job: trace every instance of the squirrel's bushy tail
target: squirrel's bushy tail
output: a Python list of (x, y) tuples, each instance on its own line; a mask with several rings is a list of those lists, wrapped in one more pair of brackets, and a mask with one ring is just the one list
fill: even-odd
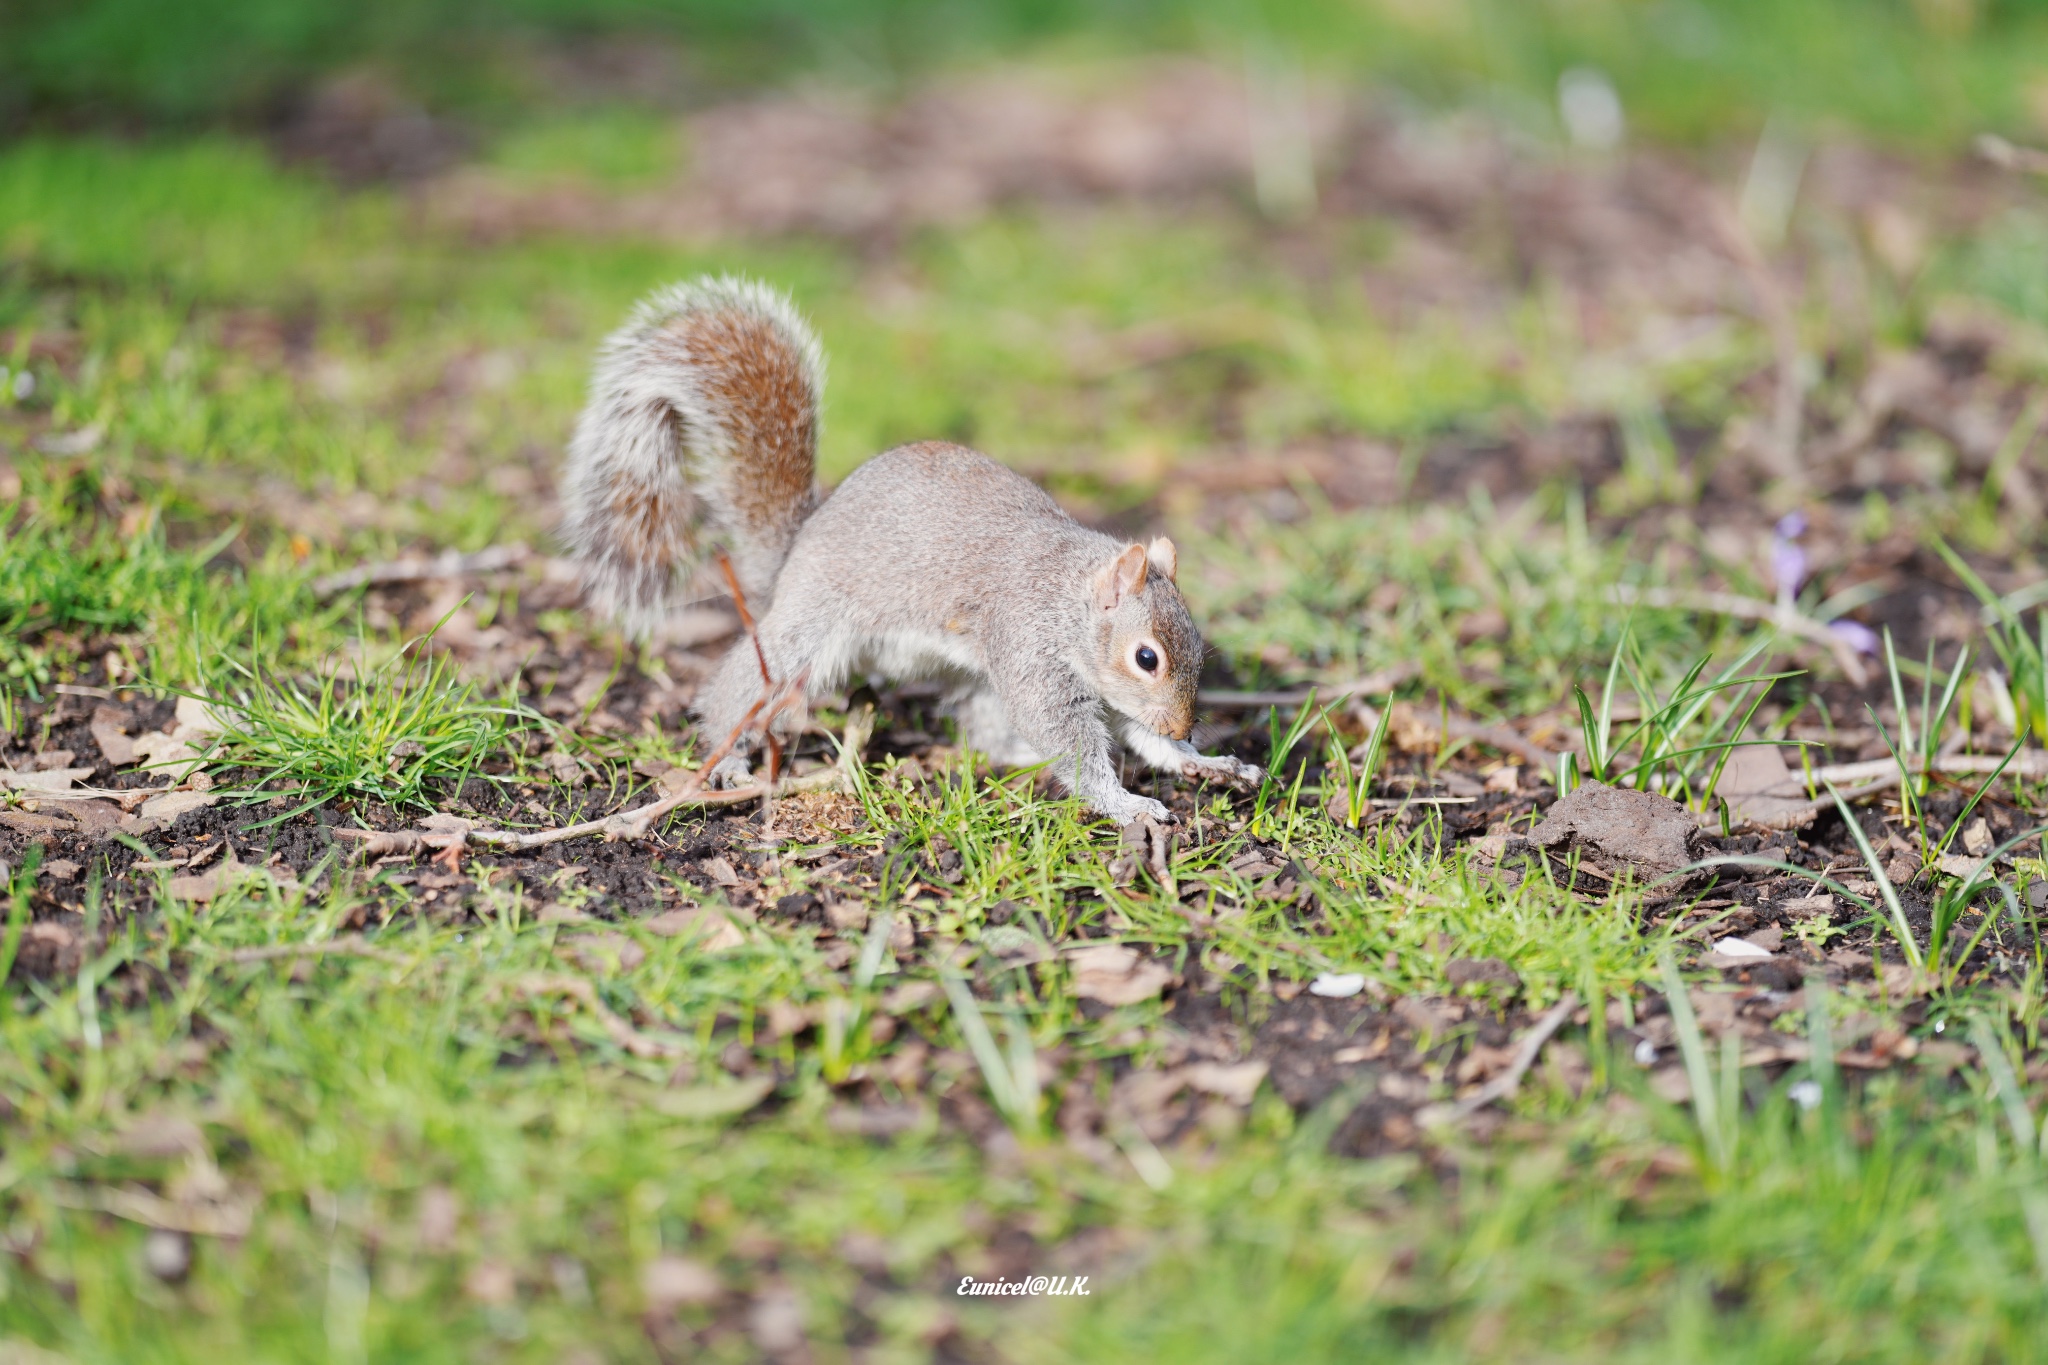
[(815, 452), (824, 363), (816, 338), (785, 296), (763, 284), (731, 277), (705, 278), (664, 289), (643, 302), (600, 351), (588, 399), (570, 446), (565, 482), (565, 535), (579, 557), (592, 602), (643, 634), (657, 624), (677, 587), (693, 574), (714, 542), (724, 543), (756, 612), (764, 609), (789, 545), (815, 504)]

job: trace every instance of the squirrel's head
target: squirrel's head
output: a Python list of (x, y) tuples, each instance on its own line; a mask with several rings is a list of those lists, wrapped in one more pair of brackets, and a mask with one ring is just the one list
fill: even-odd
[(1097, 571), (1095, 578), (1097, 673), (1102, 696), (1113, 708), (1157, 733), (1183, 741), (1191, 734), (1204, 644), (1175, 582), (1177, 555), (1173, 543), (1162, 536), (1146, 546), (1130, 545)]

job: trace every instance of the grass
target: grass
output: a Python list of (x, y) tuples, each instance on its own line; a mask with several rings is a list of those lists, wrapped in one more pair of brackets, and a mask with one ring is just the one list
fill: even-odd
[(432, 652), (431, 631), (379, 665), (363, 667), (359, 649), (353, 677), (343, 679), (336, 668), (309, 684), (240, 666), (213, 678), (205, 695), (223, 727), (208, 754), (212, 767), (252, 784), (244, 795), (250, 802), (284, 794), (296, 813), (340, 799), (429, 811), (465, 784), (485, 759), (501, 755), (510, 740), (537, 719), (510, 697), (491, 703), (472, 682), (463, 681), (449, 656)]
[(1663, 138), (1715, 138), (1735, 124), (1754, 132), (1770, 113), (1802, 125), (1846, 124), (1896, 138), (1954, 147), (1979, 130), (2039, 127), (2037, 71), (2048, 23), (2030, 0), (1882, 5), (1846, 0), (1700, 0), (1659, 11), (1621, 0), (1345, 4), (1324, 0), (1275, 7), (1208, 0), (1122, 0), (1106, 7), (1065, 0), (875, 0), (744, 5), (728, 0), (587, 5), (532, 0), (489, 6), (446, 3), (208, 0), (163, 13), (136, 0), (98, 0), (78, 5), (32, 4), (12, 11), (0, 31), (1, 114), (18, 119), (139, 119), (180, 125), (258, 116), (300, 96), (308, 85), (353, 69), (378, 71), (434, 109), (500, 125), (562, 93), (549, 54), (627, 44), (669, 53), (689, 84), (671, 77), (664, 94), (809, 75), (876, 85), (1020, 50), (1100, 53), (1152, 49), (1298, 51), (1320, 72), (1401, 82), (1422, 99), (1481, 99), (1547, 137), (1557, 135), (1552, 107), (1561, 74), (1575, 68), (1602, 68), (1618, 85), (1631, 126)]
[[(794, 289), (833, 357), (824, 463), (834, 476), (892, 440), (940, 434), (988, 444), (1099, 513), (1171, 523), (1196, 615), (1243, 687), (1415, 668), (1368, 729), (1343, 708), (1274, 708), (1235, 741), (1280, 755), (1253, 800), (1206, 796), (1163, 885), (1072, 803), (962, 765), (874, 762), (833, 832), (782, 838), (735, 944), (710, 946), (735, 897), (700, 882), (711, 818), (676, 817), (662, 864), (593, 840), (546, 864), (479, 857), (241, 879), (196, 902), (121, 841), (90, 846), (69, 878), (10, 823), (5, 960), (49, 948), (30, 928), (74, 927), (82, 960), (0, 991), (0, 1360), (34, 1345), (70, 1361), (756, 1359), (768, 1310), (795, 1300), (816, 1359), (1633, 1359), (2037, 1359), (2048, 1239), (2032, 1100), (2048, 967), (2022, 890), (2042, 869), (2016, 835), (2017, 872), (1896, 886), (1881, 851), (1900, 832), (1933, 864), (1984, 802), (2040, 803), (2025, 783), (1949, 793), (1909, 772), (1912, 805), (1849, 835), (1874, 886), (1822, 941), (1892, 933), (1933, 993), (1903, 1001), (1881, 971), (1777, 1017), (1769, 1039), (1807, 1049), (1768, 1078), (1712, 1034), (1719, 984), (1670, 964), (1735, 908), (1486, 861), (1404, 784), (1485, 771), (1464, 740), (1402, 741), (1395, 711), (1549, 720), (1599, 775), (1709, 798), (1728, 745), (1829, 718), (1824, 667), (1752, 622), (1614, 603), (1627, 591), (1720, 582), (1768, 598), (1756, 564), (1699, 531), (1715, 451), (1691, 440), (1751, 402), (1759, 337), (1631, 369), (1615, 411), (1620, 473), (1602, 487), (1556, 479), (1515, 504), (1430, 493), (1430, 450), (1581, 415), (1590, 349), (1529, 280), (1483, 317), (1394, 313), (1353, 282), (1388, 258), (1388, 224), (1277, 230), (1235, 212), (1021, 208), (868, 251), (824, 241), (469, 240), (420, 221), (395, 190), (342, 191), (219, 130), (139, 139), (43, 134), (0, 147), (0, 364), (34, 382), (0, 399), (0, 718), (17, 754), (51, 746), (70, 689), (137, 680), (226, 702), (218, 763), (290, 803), (127, 836), (167, 865), (230, 842), (246, 865), (311, 834), (297, 806), (435, 807), (481, 772), (518, 824), (634, 804), (650, 772), (705, 748), (674, 722), (600, 733), (594, 700), (558, 730), (594, 784), (523, 762), (532, 717), (420, 648), (379, 601), (320, 604), (306, 584), (320, 570), (424, 542), (465, 548), (548, 535), (545, 487), (597, 339), (649, 285), (702, 269), (745, 269)], [(1767, 107), (1952, 143), (1986, 125), (2022, 134), (2040, 20), (2027, 7), (1857, 9), (1720, 2), (1687, 9), (1483, 4), (1267, 14), (1265, 42), (1312, 39), (1335, 71), (1398, 63), (1429, 98), (1476, 97), (1539, 130), (1558, 70), (1593, 61), (1615, 76), (1634, 128), (1672, 137), (1747, 138)], [(1304, 982), (1356, 973), (1369, 1001), (1453, 997), (1451, 964), (1508, 963), (1527, 1009), (1586, 1002), (1483, 1139), (1459, 1131), (1373, 1159), (1329, 1154), (1362, 1090), (1295, 1111), (1272, 1083), (1169, 1140), (1119, 1118), (1091, 1148), (1068, 1125), (1131, 1074), (1180, 1067), (1197, 1029), (1159, 999), (1101, 1008), (1052, 945), (1109, 937), (1184, 975), (1232, 975), (1215, 1007), (1250, 1035)], [(53, 121), (94, 106), (209, 121), (349, 59), (463, 49), (467, 10), (271, 9), (221, 5), (210, 43), (249, 83), (209, 83), (189, 47), (138, 48), (111, 2), (0, 20), (0, 48)], [(1252, 19), (1191, 6), (1124, 5), (1077, 39), (1067, 8), (902, 5), (871, 25), (865, 11), (634, 10), (635, 23), (732, 44), (763, 69), (868, 62), (831, 35), (868, 34), (886, 76), (1012, 35), (1107, 48), (1160, 35), (1233, 52)], [(667, 113), (605, 105), (509, 117), (478, 154), (508, 180), (631, 193), (686, 158)], [(1393, 450), (1400, 487), (1385, 503), (1339, 510), (1310, 487), (1212, 504), (1178, 486), (1185, 463), (1356, 440)], [(1899, 343), (1956, 291), (2039, 324), (2025, 212), (1939, 249), (1876, 324)], [(2027, 576), (2040, 528), (1984, 514), (1988, 496), (1885, 487), (1843, 538), (1849, 557), (1923, 527)], [(1983, 655), (1943, 667), (1892, 657), (1889, 732), (1924, 761), (1965, 725)], [(621, 686), (654, 687), (662, 665), (556, 606), (536, 617), (526, 694), (545, 707), (569, 660), (600, 657)], [(2016, 731), (2042, 724), (2040, 651), (2015, 600), (1951, 557), (1988, 607)], [(194, 1238), (189, 1274), (153, 1274), (135, 1192), (249, 1221), (246, 1236)], [(954, 1296), (959, 1276), (1001, 1273), (1020, 1244), (1036, 1270), (1086, 1255), (1095, 1292), (1017, 1306)], [(437, 105), (481, 120), (523, 78), (515, 40), (460, 76), (417, 76)], [(826, 932), (767, 906), (847, 889), (839, 859), (883, 866), (863, 924)], [(1441, 1102), (1501, 1000), (1485, 985), (1411, 1080)], [(1877, 1026), (1914, 1038), (1922, 1059), (1857, 1079), (1834, 1059)], [(665, 1302), (658, 1268), (683, 1256), (717, 1277), (708, 1302)], [(1649, 1075), (1622, 1041), (1669, 1002), (1674, 1041)], [(1128, 363), (1137, 330), (1160, 323), (1188, 345), (1167, 363)], [(1815, 411), (1850, 400), (1849, 363), (1819, 378)], [(904, 1117), (894, 1133), (863, 1137), (847, 1119), (882, 1106)], [(1963, 967), (1989, 947), (2020, 965), (1991, 983)], [(1229, 387), (1243, 436), (1219, 436), (1210, 399)], [(1939, 1045), (1965, 1034), (1985, 1059), (1950, 1072)], [(755, 826), (718, 851), (753, 874)], [(685, 933), (658, 930), (652, 909), (702, 914)], [(489, 619), (519, 621), (518, 588), (501, 588)], [(770, 20), (803, 54), (761, 54)], [(47, 815), (10, 790), (0, 817)], [(2039, 377), (2019, 346), (2006, 377)]]

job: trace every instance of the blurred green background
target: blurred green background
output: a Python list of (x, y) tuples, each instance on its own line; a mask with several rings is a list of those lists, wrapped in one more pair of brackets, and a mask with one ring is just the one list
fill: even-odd
[(1263, 4), (1247, 0), (347, 0), (17, 0), (0, 10), (0, 116), (17, 127), (98, 125), (157, 128), (224, 121), (261, 125), (327, 74), (366, 63), (383, 68), (431, 108), (494, 126), (518, 120), (546, 90), (545, 68), (566, 46), (672, 44), (688, 75), (658, 97), (687, 104), (747, 86), (810, 75), (885, 87), (947, 63), (1048, 48), (1100, 52), (1233, 48), (1246, 36), (1299, 46), (1315, 66), (1394, 82), (1424, 98), (1476, 97), (1545, 104), (1560, 71), (1587, 62), (1609, 70), (1638, 125), (1656, 136), (1695, 139), (1758, 125), (1772, 109), (1844, 122), (1897, 140), (1936, 145), (1982, 129), (2028, 130), (2048, 116), (2048, 5), (2035, 0), (1313, 0)]

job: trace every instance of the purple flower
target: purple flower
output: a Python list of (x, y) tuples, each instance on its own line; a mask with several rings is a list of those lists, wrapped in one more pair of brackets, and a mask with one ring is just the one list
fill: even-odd
[(1879, 653), (1880, 637), (1867, 626), (1849, 619), (1839, 619), (1828, 623), (1828, 629), (1858, 653), (1874, 657)]
[(1771, 563), (1777, 600), (1788, 608), (1795, 600), (1808, 572), (1808, 561), (1797, 541), (1807, 528), (1807, 521), (1803, 514), (1795, 511), (1786, 514), (1778, 521), (1771, 551)]

